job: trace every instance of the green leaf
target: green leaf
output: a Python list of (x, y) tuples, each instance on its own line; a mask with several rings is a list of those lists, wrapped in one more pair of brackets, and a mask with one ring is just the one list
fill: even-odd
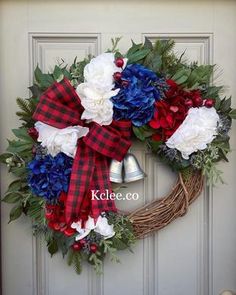
[(236, 119), (236, 109), (234, 109), (229, 112), (229, 116), (233, 119)]
[(23, 211), (23, 209), (22, 205), (19, 205), (15, 206), (11, 209), (10, 214), (10, 219), (8, 223), (10, 223), (10, 222), (15, 220), (19, 218), (21, 215)]
[(43, 79), (43, 74), (41, 70), (38, 66), (38, 64), (34, 72), (34, 76), (37, 83), (38, 81), (39, 85)]
[(81, 263), (81, 256), (80, 252), (75, 252), (74, 259), (74, 267), (77, 274), (80, 274), (82, 270)]
[(202, 84), (208, 84), (212, 75), (214, 67), (214, 65), (200, 65), (193, 69), (193, 71), (196, 77), (197, 82), (198, 80), (199, 85)]
[(61, 68), (60, 67), (56, 65), (53, 72), (53, 76), (56, 81), (59, 82), (64, 78), (64, 75)]
[(72, 78), (71, 74), (65, 67), (64, 69), (63, 67), (62, 72), (64, 76), (65, 77), (69, 79), (70, 81)]
[(24, 140), (26, 142), (32, 143), (33, 141), (33, 139), (28, 135), (27, 128), (19, 128), (17, 129), (12, 129), (13, 134), (18, 138)]
[(159, 72), (162, 64), (162, 56), (159, 54), (155, 54), (155, 52), (154, 51), (150, 51), (150, 53), (146, 56), (144, 61), (144, 65), (155, 72)]
[(219, 97), (215, 98), (215, 105), (214, 106), (217, 111), (220, 109), (221, 101)]
[(137, 127), (133, 126), (133, 131), (136, 137), (142, 141), (146, 140), (145, 139), (145, 137), (142, 131), (142, 129)]
[(27, 177), (28, 171), (29, 170), (25, 167), (12, 167), (10, 170), (10, 172), (14, 174), (15, 176), (20, 177)]
[(48, 247), (48, 251), (51, 255), (52, 256), (56, 253), (57, 253), (59, 249), (58, 250), (58, 245), (56, 240), (55, 239), (51, 239), (48, 244), (47, 247)]
[(128, 51), (126, 55), (126, 56), (128, 59), (137, 51), (142, 48), (143, 44), (142, 43), (138, 44), (135, 44), (133, 40), (132, 41), (132, 45), (130, 49)]
[(11, 157), (14, 156), (10, 153), (4, 153), (0, 155), (0, 162), (6, 164), (6, 160)]
[(2, 200), (3, 202), (8, 203), (16, 203), (22, 199), (22, 195), (18, 192), (14, 191), (16, 192), (10, 192), (6, 194), (5, 195), (3, 199)]
[(39, 97), (41, 93), (40, 89), (39, 89), (38, 85), (35, 84), (27, 88), (31, 91), (32, 95), (32, 97), (35, 98)]
[(25, 151), (30, 151), (32, 150), (33, 142), (27, 142), (20, 140), (8, 140), (9, 144), (8, 149), (7, 147), (7, 151), (14, 153), (19, 153)]
[(190, 76), (191, 72), (191, 70), (189, 69), (182, 69), (180, 70), (173, 75), (171, 79), (173, 79), (177, 84), (181, 84), (187, 81), (189, 76)]
[(158, 152), (160, 145), (164, 144), (163, 143), (162, 141), (157, 141), (149, 140), (148, 143), (148, 145), (150, 148), (154, 153)]
[(67, 257), (67, 263), (69, 266), (72, 265), (74, 253), (75, 252), (71, 249), (69, 249)]
[(131, 55), (129, 56), (128, 61), (129, 64), (135, 63), (141, 60), (147, 56), (150, 51), (150, 49), (148, 48), (142, 48)]
[(228, 112), (230, 111), (231, 103), (231, 97), (227, 98), (229, 99), (223, 99), (221, 103), (220, 110), (223, 112)]
[(117, 249), (118, 250), (123, 250), (129, 247), (127, 245), (125, 242), (118, 238), (114, 237), (112, 240), (113, 244), (113, 247)]
[(34, 73), (35, 79), (39, 86), (43, 89), (45, 89), (49, 87), (53, 84), (54, 80), (50, 74), (46, 74), (42, 73), (43, 72), (39, 69), (38, 64), (37, 66)]
[[(22, 180), (20, 179), (16, 179), (18, 180), (14, 180), (13, 182), (9, 184), (7, 192), (19, 191), (21, 189), (22, 185)], [(26, 185), (25, 183), (24, 185)]]
[(219, 96), (219, 92), (221, 91), (223, 87), (221, 86), (210, 86), (209, 88), (208, 86), (206, 93), (204, 93), (203, 98), (217, 98)]
[(143, 127), (137, 127), (133, 126), (133, 131), (136, 137), (142, 141), (143, 141), (147, 138), (151, 136), (151, 135), (155, 133), (155, 131), (153, 129), (146, 125), (141, 126)]
[(145, 38), (144, 47), (149, 48), (151, 51), (153, 49), (153, 45), (151, 41), (150, 42), (150, 38), (149, 40), (146, 36)]

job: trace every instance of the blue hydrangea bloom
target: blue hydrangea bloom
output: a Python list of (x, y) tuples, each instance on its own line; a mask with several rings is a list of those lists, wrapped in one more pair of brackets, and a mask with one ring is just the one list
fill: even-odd
[(161, 93), (159, 85), (163, 83), (163, 79), (158, 77), (154, 72), (150, 70), (139, 64), (131, 64), (126, 66), (126, 67), (122, 73), (122, 79), (117, 83), (117, 87), (121, 89), (118, 94), (111, 99), (113, 103), (113, 108), (114, 112), (113, 119), (118, 120), (126, 119), (132, 121), (133, 125), (139, 127), (145, 124), (150, 121), (153, 116), (154, 110), (154, 105), (155, 101), (161, 98)]
[(28, 180), (28, 184), (31, 189), (36, 195), (44, 198), (50, 202), (56, 200), (60, 196), (61, 192), (67, 192), (68, 190), (73, 159), (62, 153), (58, 153), (55, 157), (48, 155), (42, 157), (38, 155), (28, 164), (29, 174)]

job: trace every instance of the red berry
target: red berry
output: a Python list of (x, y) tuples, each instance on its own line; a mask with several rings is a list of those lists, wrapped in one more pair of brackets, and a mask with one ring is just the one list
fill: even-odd
[(30, 135), (32, 139), (37, 140), (38, 136), (38, 130), (37, 132), (36, 128), (32, 127), (28, 129), (28, 132), (27, 130), (29, 137)]
[(117, 58), (115, 61), (116, 66), (122, 68), (124, 64), (124, 62), (123, 58)]
[(205, 107), (210, 108), (214, 106), (215, 102), (213, 99), (208, 99), (204, 102), (204, 106), (207, 106)]
[(60, 229), (60, 223), (56, 222), (54, 222), (52, 226), (54, 227), (52, 228), (56, 231), (59, 231)]
[(190, 99), (186, 99), (185, 102), (185, 106), (187, 106), (189, 108), (193, 107), (193, 101)]
[(97, 244), (93, 243), (90, 245), (90, 250), (92, 253), (96, 253), (98, 248)]
[(194, 106), (198, 107), (202, 106), (203, 102), (203, 100), (200, 96), (196, 96), (198, 97), (195, 97), (193, 101), (194, 105)]
[(76, 230), (71, 228), (67, 228), (64, 230), (64, 234), (69, 237), (73, 235), (74, 233), (75, 235)]
[(81, 247), (80, 243), (74, 243), (72, 246), (73, 250), (78, 251), (80, 251), (82, 247)]
[(55, 219), (55, 215), (54, 212), (50, 211), (46, 211), (45, 216), (45, 217), (47, 220), (51, 220)]
[(114, 80), (116, 81), (120, 81), (122, 77), (122, 74), (119, 72), (115, 72), (113, 76)]
[(83, 239), (78, 242), (83, 246), (87, 243), (86, 240)]

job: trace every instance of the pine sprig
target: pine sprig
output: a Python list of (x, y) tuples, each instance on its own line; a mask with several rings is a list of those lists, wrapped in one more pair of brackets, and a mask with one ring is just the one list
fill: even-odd
[(74, 268), (76, 273), (79, 274), (81, 273), (82, 269), (82, 257), (80, 252), (78, 251), (74, 251), (71, 249), (69, 249), (67, 256), (67, 263), (70, 267), (72, 265)]
[(38, 100), (32, 97), (32, 98), (27, 99), (19, 98), (16, 99), (16, 102), (20, 110), (21, 111), (17, 111), (16, 114), (22, 122), (23, 121), (24, 121), (23, 126), (30, 127), (31, 127), (34, 125), (34, 121), (32, 118), (34, 111), (35, 111)]

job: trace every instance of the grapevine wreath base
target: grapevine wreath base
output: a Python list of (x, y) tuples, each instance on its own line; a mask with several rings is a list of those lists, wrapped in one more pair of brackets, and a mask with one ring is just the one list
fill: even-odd
[(203, 186), (203, 180), (204, 178), (201, 171), (194, 171), (186, 173), (179, 173), (176, 183), (168, 195), (160, 199), (155, 200), (129, 214), (128, 216), (133, 225), (134, 230), (136, 238), (143, 238), (147, 235), (151, 233), (159, 230), (166, 226), (177, 218), (181, 217), (187, 213), (188, 207), (200, 194), (202, 190)]
[[(77, 273), (81, 272), (82, 262), (86, 261), (94, 267), (97, 273), (101, 273), (104, 258), (108, 253), (112, 260), (119, 261), (115, 253), (119, 250), (130, 249), (135, 241), (163, 228), (186, 213), (190, 204), (201, 194), (205, 178), (209, 185), (223, 179), (216, 165), (221, 160), (227, 161), (227, 155), (230, 150), (229, 141), (229, 133), (232, 121), (236, 116), (236, 111), (231, 108), (231, 98), (221, 98), (222, 87), (211, 85), (214, 66), (185, 62), (182, 55), (178, 58), (173, 52), (174, 42), (170, 40), (159, 40), (153, 45), (147, 38), (144, 44), (133, 44), (127, 53), (122, 55), (117, 48), (118, 39), (112, 40), (113, 48), (95, 58), (90, 56), (79, 62), (75, 59), (70, 67), (63, 62), (55, 66), (51, 73), (44, 73), (37, 67), (34, 73), (34, 84), (29, 88), (32, 94), (29, 99), (16, 98), (20, 110), (16, 114), (22, 122), (20, 127), (12, 130), (17, 139), (9, 140), (7, 151), (0, 156), (0, 160), (16, 178), (10, 183), (2, 201), (14, 205), (10, 212), (10, 222), (24, 214), (33, 220), (33, 234), (45, 238), (49, 253), (53, 255), (58, 252), (67, 257), (67, 265), (73, 265)], [(122, 213), (117, 210), (114, 199), (104, 199), (92, 200), (91, 191), (95, 189), (102, 193), (114, 191), (111, 182), (114, 182), (112, 167), (119, 167), (120, 179), (116, 177), (116, 182), (127, 182), (126, 164), (132, 136), (137, 138), (156, 156), (178, 173), (177, 181), (168, 195), (143, 206), (130, 213)], [(133, 176), (131, 171), (129, 180), (137, 180), (137, 175)], [(136, 167), (140, 168), (136, 161)]]

